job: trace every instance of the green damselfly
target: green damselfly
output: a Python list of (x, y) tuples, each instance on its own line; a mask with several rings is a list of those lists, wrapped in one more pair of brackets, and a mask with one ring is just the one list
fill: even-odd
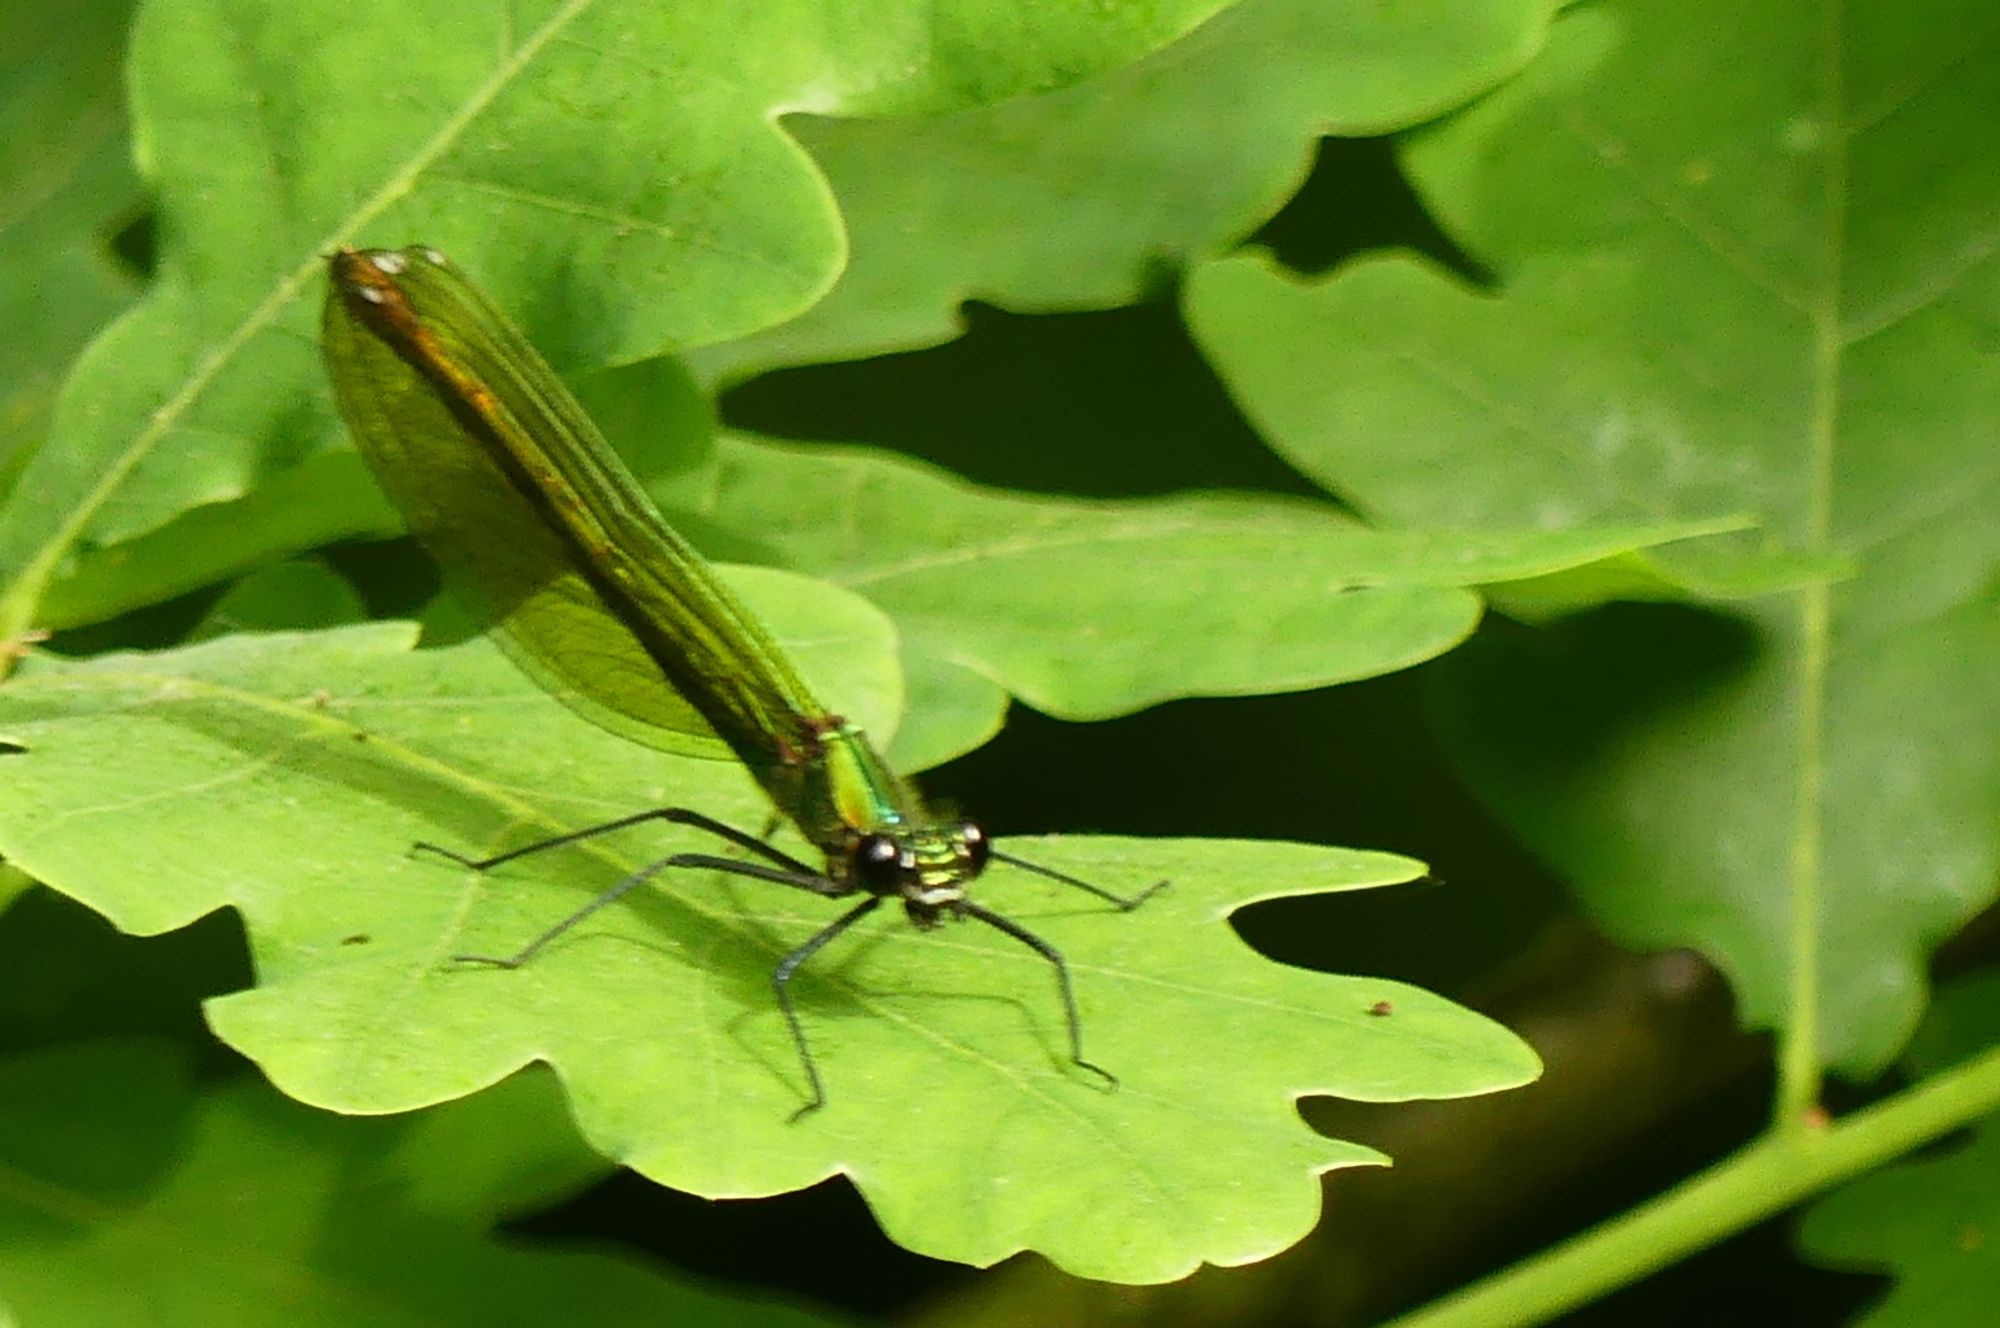
[(788, 986), (800, 965), (886, 901), (895, 900), (918, 928), (972, 918), (1029, 947), (1052, 965), (1066, 1022), (1071, 1062), (1115, 1084), (1111, 1074), (1085, 1059), (1074, 987), (1063, 954), (1036, 933), (968, 898), (967, 887), (992, 862), (1006, 863), (1132, 910), (1166, 882), (1127, 897), (997, 850), (977, 823), (936, 816), (878, 754), (863, 731), (817, 702), (771, 636), (662, 517), (571, 394), (511, 321), (433, 249), (417, 246), (396, 250), (342, 250), (333, 256), (322, 342), (337, 398), (358, 447), (409, 526), (443, 567), (448, 581), (531, 677), (610, 730), (673, 750), (734, 754), (824, 859), (818, 868), (747, 832), (685, 807), (659, 807), (478, 859), (430, 844), (419, 846), (476, 870), (653, 820), (692, 826), (760, 860), (679, 851), (639, 868), (508, 956), (455, 955), (455, 960), (516, 969), (593, 913), (673, 867), (735, 874), (832, 897), (864, 896), (778, 962), (771, 981), (804, 1071), (809, 1097), (794, 1117), (821, 1107), (827, 1095)]

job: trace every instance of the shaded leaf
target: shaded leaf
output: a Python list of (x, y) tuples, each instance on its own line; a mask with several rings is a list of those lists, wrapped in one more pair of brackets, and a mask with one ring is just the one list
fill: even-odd
[(87, 550), (76, 561), (72, 574), (53, 584), (36, 617), (48, 630), (59, 630), (101, 622), (131, 610), (156, 604), (274, 562), (301, 555), (346, 536), (365, 535), (385, 537), (401, 530), (399, 519), (351, 449), (312, 456), (258, 486), (241, 500), (197, 506), (144, 535)]
[(314, 559), (274, 565), (243, 579), (220, 598), (192, 633), (189, 640), (203, 640), (239, 632), (303, 630), (362, 621), (365, 608), (353, 587), (333, 569)]
[[(1316, 687), (1401, 669), (1443, 653), (1469, 634), (1494, 583), (1531, 585), (1718, 528), (1714, 521), (1617, 525), (1558, 532), (1377, 532), (1327, 505), (1245, 494), (1211, 494), (1116, 503), (1024, 495), (970, 485), (922, 464), (857, 449), (773, 446), (725, 436), (712, 469), (687, 470), (692, 425), (645, 434), (643, 404), (681, 401), (683, 381), (674, 365), (650, 361), (595, 382), (594, 405), (627, 430), (622, 449), (682, 529), (711, 557), (766, 562), (826, 578), (875, 602), (897, 623), (911, 698), (901, 728), (881, 719), (871, 726), (904, 769), (922, 769), (978, 746), (997, 732), (1010, 695), (1064, 718), (1106, 718), (1184, 696), (1256, 694)], [(199, 511), (153, 536), (113, 548), (57, 590), (58, 605), (76, 588), (97, 611), (206, 563), (193, 548), (211, 511), (266, 511), (277, 529), (301, 497), (276, 484), (245, 503)], [(318, 492), (372, 491), (351, 454), (325, 458), (347, 473)], [(224, 532), (206, 547), (251, 554)], [(186, 556), (148, 546), (187, 539)]]
[(787, 125), (827, 173), (846, 222), (852, 251), (848, 267), (828, 295), (803, 316), (753, 336), (693, 353), (706, 377), (738, 377), (786, 364), (851, 357), (942, 341), (957, 333), (957, 305), (973, 297), (1025, 311), (1111, 306), (1135, 300), (1159, 280), (1163, 266), (1217, 251), (1268, 217), (1299, 184), (1321, 133), (1373, 133), (1423, 120), (1471, 96), (1525, 62), (1541, 42), (1550, 0), (1493, 0), (1438, 9), (1348, 0), (1247, 0), (1145, 60), (1063, 90), (930, 119), (864, 122), (795, 117)]
[(144, 1323), (154, 1325), (428, 1325), (571, 1320), (602, 1324), (705, 1323), (805, 1327), (832, 1319), (675, 1283), (620, 1256), (532, 1249), (490, 1236), (490, 1193), (506, 1193), (523, 1156), (516, 1140), (547, 1137), (558, 1129), (552, 1096), (526, 1084), (485, 1096), (478, 1108), (395, 1121), (347, 1121), (290, 1104), (262, 1084), (243, 1080), (198, 1091), (180, 1060), (161, 1043), (86, 1044), (0, 1061), (0, 1161), (10, 1180), (0, 1199), (0, 1321), (45, 1326)]
[(58, 7), (8, 6), (0, 12), (0, 104), (6, 107), (6, 132), (0, 136), (0, 326), (8, 330), (0, 340), (0, 494), (42, 438), (60, 378), (87, 340), (132, 297), (136, 283), (112, 258), (114, 232), (137, 215), (142, 198), (128, 160), (120, 76), (132, 0), (88, 0)]
[[(354, 452), (346, 448), (308, 458), (234, 501), (195, 507), (144, 535), (83, 553), (70, 574), (52, 586), (39, 615), (43, 625), (56, 629), (97, 622), (201, 588), (269, 562), (349, 536), (384, 537), (402, 532), (403, 524)], [(710, 502), (714, 483), (712, 410), (675, 360), (659, 357), (582, 375), (571, 386), (616, 447), (645, 474), (655, 499), (671, 507)]]
[[(1990, 1115), (1974, 1127), (1970, 1138), (1932, 1156), (1891, 1166), (1847, 1185), (1815, 1204), (1806, 1214), (1798, 1239), (1809, 1257), (1828, 1266), (1892, 1273), (1895, 1289), (1854, 1323), (1876, 1328), (1980, 1323), (2000, 1296), (2000, 1121)], [(1929, 1075), (2000, 1041), (2000, 972), (1988, 971), (1944, 990), (1912, 1044), (1911, 1067)]]
[[(1367, 513), (1396, 524), (1519, 527), (1747, 510), (1760, 519), (1757, 536), (1648, 554), (1651, 569), (1699, 594), (1755, 577), (1762, 541), (1854, 576), (1736, 609), (1750, 625), (1729, 672), (1716, 674), (1670, 612), (1579, 626), (1552, 643), (1496, 642), (1455, 671), (1447, 716), (1472, 777), (1512, 828), (1572, 880), (1591, 912), (1628, 946), (1698, 945), (1729, 973), (1750, 1023), (1791, 1027), (1810, 1058), (1866, 1073), (1884, 1064), (1917, 1021), (1927, 948), (1992, 899), (2000, 864), (2000, 693), (1988, 662), (2000, 655), (2000, 338), (1991, 219), (2000, 205), (2000, 84), (1987, 75), (1991, 11), (1969, 0), (1831, 24), (1824, 6), (1795, 2), (1716, 11), (1637, 0), (1565, 11), (1546, 52), (1522, 77), (1407, 144), (1406, 165), (1447, 226), (1498, 278), (1484, 293), (1403, 257), (1374, 258), (1305, 288), (1248, 259), (1218, 264), (1191, 283), (1190, 314), (1206, 346), (1276, 448)], [(1680, 670), (1706, 682), (1662, 694), (1656, 684)], [(1723, 66), (1760, 71), (1723, 88), (1708, 75)]]
[[(4, 911), (19, 897), (34, 886), (34, 879), (10, 864), (0, 862), (0, 911)], [(0, 751), (9, 754), (18, 754), (19, 743), (0, 735)]]
[(1302, 690), (1398, 670), (1445, 652), (1469, 635), (1482, 610), (1477, 586), (1548, 574), (1716, 528), (1700, 521), (1519, 532), (1381, 531), (1365, 526), (1329, 505), (1244, 494), (1206, 494), (1134, 501), (1088, 501), (1026, 496), (974, 486), (917, 463), (845, 450), (761, 447), (725, 439), (715, 509), (703, 515), (734, 536), (730, 556), (771, 558), (861, 592), (896, 619), (914, 687), (951, 704), (915, 715), (897, 757), (922, 766), (977, 744), (1002, 689), (1044, 712), (1070, 719), (1101, 719), (1177, 698)]

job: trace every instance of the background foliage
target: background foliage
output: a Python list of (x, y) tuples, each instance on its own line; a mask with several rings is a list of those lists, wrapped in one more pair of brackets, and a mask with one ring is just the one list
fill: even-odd
[[(2000, 1190), (1981, 1119), (2000, 1099), (1991, 999), (2000, 839), (2000, 520), (2000, 286), (1995, 25), (1981, 4), (1306, 3), (762, 5), (751, 19), (633, 0), (496, 5), (158, 0), (0, 14), (0, 229), (0, 637), (30, 657), (0, 696), (0, 1323), (105, 1322), (140, 1285), (186, 1322), (474, 1321), (522, 1304), (678, 1321), (1367, 1322), (1461, 1286), (1419, 1322), (1672, 1321), (1763, 1286), (1806, 1321), (1975, 1322), (1992, 1289)], [(886, 928), (820, 981), (807, 1007), (837, 1106), (802, 1129), (761, 974), (818, 916), (801, 901), (665, 890), (505, 983), (440, 980), (454, 935), (516, 936), (650, 850), (624, 844), (480, 885), (401, 854), (413, 838), (489, 844), (671, 798), (757, 820), (739, 773), (632, 749), (540, 698), (454, 619), (340, 434), (313, 345), (324, 252), (419, 239), (447, 249), (569, 374), (671, 516), (739, 578), (827, 694), (1002, 833), (1090, 829), (1037, 850), (1100, 879), (1176, 881), (1139, 915), (1096, 917), (1036, 885), (988, 887), (1073, 955), (1093, 1043), (1126, 1083), (1102, 1095), (1061, 1074), (1032, 956)], [(1788, 1210), (1959, 1126), (1970, 1140), (1821, 1198), (1792, 1242)], [(713, 1197), (806, 1190), (756, 1205), (703, 1205), (638, 1177)]]

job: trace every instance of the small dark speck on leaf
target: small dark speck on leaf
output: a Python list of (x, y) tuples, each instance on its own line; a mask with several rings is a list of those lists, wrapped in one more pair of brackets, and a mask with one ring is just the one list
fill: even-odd
[(25, 745), (6, 739), (0, 739), (0, 755), (24, 754), (29, 750)]
[(355, 933), (342, 938), (340, 944), (344, 946), (354, 946), (368, 943), (372, 939), (367, 933)]
[(1368, 1013), (1373, 1016), (1382, 1017), (1393, 1013), (1393, 1003), (1387, 999), (1377, 1001), (1369, 1007)]

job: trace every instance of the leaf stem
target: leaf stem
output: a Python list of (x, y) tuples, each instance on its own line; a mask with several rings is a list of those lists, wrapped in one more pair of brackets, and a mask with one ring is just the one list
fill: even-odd
[(2000, 1048), (1996, 1048), (1821, 1130), (1773, 1130), (1747, 1148), (1656, 1199), (1497, 1274), (1395, 1320), (1388, 1328), (1497, 1328), (1538, 1323), (1624, 1285), (1780, 1211), (1834, 1183), (1886, 1161), (2000, 1107)]
[[(1778, 1081), (1773, 1126), (1779, 1133), (1809, 1131), (1819, 1106), (1823, 1052), (1820, 1029), (1822, 916), (1826, 701), (1832, 625), (1831, 587), (1822, 581), (1802, 592), (1797, 690), (1797, 768), (1789, 880), (1790, 983), (1777, 1056)], [(1839, 437), (1843, 358), (1847, 344), (1842, 314), (1848, 200), (1844, 29), (1838, 5), (1826, 9), (1819, 34), (1824, 149), (1821, 176), (1823, 275), (1810, 315), (1812, 351), (1804, 546), (1818, 555), (1830, 552), (1834, 539), (1835, 455)]]
[(1825, 688), (1831, 625), (1830, 595), (1826, 586), (1813, 586), (1802, 591), (1801, 634), (1797, 680), (1798, 775), (1793, 816), (1788, 893), (1790, 974), (1787, 1008), (1777, 1047), (1777, 1082), (1772, 1125), (1779, 1133), (1809, 1130), (1820, 1099), (1822, 1050), (1819, 1029), (1822, 878), (1821, 838), (1823, 833)]

